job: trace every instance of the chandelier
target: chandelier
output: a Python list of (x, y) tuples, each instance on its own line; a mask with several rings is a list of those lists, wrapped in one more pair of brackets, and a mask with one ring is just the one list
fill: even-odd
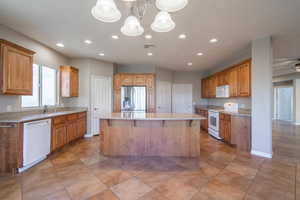
[[(155, 5), (159, 10), (152, 24), (151, 25), (151, 29), (156, 32), (168, 32), (174, 29), (176, 25), (172, 18), (170, 14), (172, 12), (176, 12), (184, 8), (188, 4), (188, 0), (120, 0), (124, 2), (130, 3), (130, 13), (125, 20), (124, 24), (121, 28), (122, 33), (127, 36), (139, 36), (144, 33), (144, 29), (141, 23), (148, 7), (154, 4), (153, 1), (155, 1)], [(98, 20), (103, 22), (110, 23), (116, 22), (121, 19), (122, 15), (115, 3), (114, 0), (97, 0), (96, 5), (92, 8), (91, 12), (94, 17)]]

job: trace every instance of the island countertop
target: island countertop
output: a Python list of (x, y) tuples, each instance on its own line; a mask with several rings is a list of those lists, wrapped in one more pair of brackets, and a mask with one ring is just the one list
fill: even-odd
[(153, 113), (135, 112), (123, 112), (119, 113), (111, 113), (100, 115), (100, 119), (104, 119), (121, 120), (204, 120), (207, 119), (203, 116), (196, 114), (189, 114), (169, 113)]

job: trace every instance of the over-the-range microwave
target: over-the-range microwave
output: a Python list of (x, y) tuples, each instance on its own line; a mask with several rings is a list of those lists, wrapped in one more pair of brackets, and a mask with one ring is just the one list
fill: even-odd
[(228, 85), (222, 85), (224, 86), (220, 86), (216, 87), (216, 98), (229, 98), (230, 96), (230, 88), (229, 90), (230, 86)]

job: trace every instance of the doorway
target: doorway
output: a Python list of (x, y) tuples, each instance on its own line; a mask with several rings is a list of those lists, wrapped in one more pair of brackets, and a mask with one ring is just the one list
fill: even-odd
[(156, 107), (157, 105), (156, 111), (159, 113), (171, 113), (172, 111), (172, 83), (167, 81), (158, 81), (157, 84), (157, 92)]
[(173, 84), (172, 95), (172, 109), (174, 113), (193, 113), (193, 85), (191, 84)]
[(293, 121), (293, 112), (294, 88), (291, 86), (281, 86), (277, 87), (274, 87), (274, 114), (273, 118), (277, 120), (288, 121)]
[(112, 78), (108, 76), (94, 76), (94, 74), (91, 78), (91, 133), (92, 135), (96, 135), (100, 134), (100, 120), (99, 116), (106, 113), (110, 113), (112, 109), (112, 102), (111, 104), (112, 96)]

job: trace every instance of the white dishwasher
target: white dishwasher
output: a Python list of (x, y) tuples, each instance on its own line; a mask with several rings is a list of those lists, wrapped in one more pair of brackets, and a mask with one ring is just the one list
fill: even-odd
[(45, 159), (50, 152), (51, 136), (51, 119), (47, 119), (45, 120), (36, 121), (25, 123), (24, 122), (23, 141), (23, 168), (19, 168), (19, 172), (21, 172), (33, 166), (41, 161)]

